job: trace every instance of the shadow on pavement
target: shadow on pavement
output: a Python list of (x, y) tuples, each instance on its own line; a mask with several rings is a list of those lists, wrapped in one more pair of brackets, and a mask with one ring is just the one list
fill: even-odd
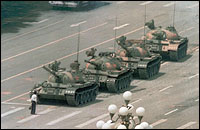
[(96, 99), (96, 100), (82, 105), (78, 106), (71, 106), (66, 103), (66, 101), (56, 100), (46, 100), (42, 101), (43, 102), (38, 104), (40, 105), (48, 105), (53, 106), (51, 105), (55, 106), (70, 107), (77, 108), (84, 107), (100, 102), (104, 100)]

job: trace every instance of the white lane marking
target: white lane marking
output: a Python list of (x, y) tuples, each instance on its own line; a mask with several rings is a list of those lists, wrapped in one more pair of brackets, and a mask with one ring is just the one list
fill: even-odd
[(15, 97), (12, 98), (2, 102), (3, 103), (10, 101), (17, 98), (25, 95), (29, 93), (30, 92), (25, 92), (27, 93), (24, 93)]
[(109, 116), (109, 113), (108, 113), (101, 115), (86, 122), (76, 126), (74, 127), (81, 128), (87, 125), (99, 120), (108, 116)]
[[(26, 51), (13, 56), (6, 58), (2, 60), (1, 61), (1, 62), (6, 61), (8, 60), (16, 57), (22, 55), (33, 51), (44, 47), (47, 46), (51, 45), (52, 44), (56, 43), (69, 38), (77, 35), (79, 33), (75, 33), (73, 34), (72, 34), (68, 36), (62, 38), (48, 43), (41, 46), (39, 46), (37, 47)], [(105, 23), (92, 27), (86, 30), (79, 32), (82, 33), (83, 33), (96, 28), (104, 25), (107, 24), (106, 21)]]
[(42, 20), (38, 22), (22, 22), (25, 24), (39, 24), (44, 22), (50, 19), (45, 19), (43, 20)]
[(162, 66), (168, 64), (170, 62), (165, 62), (160, 65)]
[(118, 1), (117, 4), (122, 4), (128, 1)]
[[(5, 79), (1, 80), (1, 83), (8, 80), (16, 77), (27, 73), (40, 68), (44, 65), (49, 64), (54, 62), (56, 60), (54, 60), (50, 62), (39, 66), (26, 71), (18, 74), (16, 75), (14, 75)], [(79, 53), (83, 52), (91, 48), (93, 48), (101, 45), (111, 41), (116, 39), (114, 38), (110, 38), (112, 39), (107, 40), (92, 46), (81, 50), (80, 49)], [(124, 35), (125, 36), (140, 30), (144, 28), (145, 27), (141, 27), (139, 28), (134, 30), (118, 36), (119, 37), (115, 37), (118, 38)], [(55, 59), (58, 61), (64, 59), (73, 55), (77, 54), (77, 52), (73, 52), (75, 53), (72, 53), (66, 56), (62, 57), (58, 59)]]
[(185, 30), (188, 31), (194, 29), (196, 27), (191, 27), (187, 29)]
[(18, 108), (17, 108), (13, 110), (11, 110), (5, 113), (1, 114), (1, 118), (16, 112), (21, 110), (25, 108), (26, 107), (20, 107)]
[(118, 30), (119, 29), (127, 26), (131, 24), (128, 23), (126, 24), (124, 24), (120, 26), (112, 28), (114, 29), (112, 30)]
[(198, 4), (200, 3), (198, 3), (187, 7), (185, 8), (192, 8), (200, 5)]
[(175, 2), (171, 2), (165, 5), (162, 6), (164, 7), (168, 7), (172, 5), (174, 5)]
[(26, 105), (30, 106), (30, 104), (19, 103), (7, 102), (2, 102), (2, 104), (11, 105), (25, 105), (28, 106)]
[(184, 129), (196, 123), (197, 122), (188, 122), (188, 123), (177, 128), (175, 129)]
[(196, 47), (191, 50), (193, 51), (200, 48), (199, 47), (199, 46)]
[(46, 19), (42, 20), (38, 22), (35, 23), (37, 24), (42, 23), (49, 20), (50, 19)]
[(23, 123), (35, 118), (43, 114), (45, 114), (54, 110), (56, 109), (49, 109), (49, 108), (45, 110), (41, 112), (40, 112), (36, 115), (32, 115), (28, 117), (18, 121), (17, 123)]
[(184, 30), (179, 32), (179, 34), (183, 33), (190, 30), (194, 29), (196, 27), (191, 27), (189, 28), (188, 28)]
[(199, 101), (199, 99), (194, 100), (197, 101)]
[(164, 91), (165, 90), (173, 87), (173, 85), (171, 85), (169, 86), (164, 88), (159, 91), (160, 92)]
[(78, 111), (74, 112), (70, 114), (66, 115), (62, 117), (52, 121), (46, 124), (47, 125), (53, 125), (59, 122), (71, 117), (76, 115), (82, 112), (83, 111)]
[(3, 42), (15, 39), (22, 36), (35, 32), (43, 29), (48, 27), (59, 23), (65, 21), (63, 20), (59, 21), (58, 21), (52, 24), (50, 24), (46, 26), (36, 29), (32, 31), (21, 34), (11, 38), (9, 38), (5, 40), (1, 41), (2, 42)]
[(151, 124), (153, 127), (157, 125), (167, 121), (167, 119), (162, 119), (155, 122), (156, 123)]
[(199, 74), (199, 73), (192, 76), (188, 77), (188, 79), (194, 78), (195, 77), (199, 75)]
[(148, 1), (140, 4), (141, 5), (146, 5), (151, 3), (155, 1)]
[(139, 99), (135, 101), (129, 104), (133, 104), (142, 100), (143, 99)]
[(88, 21), (84, 21), (74, 24), (70, 25), (70, 27), (75, 27), (87, 22)]
[(40, 115), (32, 115), (19, 121), (16, 123), (23, 123), (35, 118), (39, 116)]
[(168, 115), (178, 110), (179, 109), (175, 109), (171, 111), (164, 114), (164, 115)]

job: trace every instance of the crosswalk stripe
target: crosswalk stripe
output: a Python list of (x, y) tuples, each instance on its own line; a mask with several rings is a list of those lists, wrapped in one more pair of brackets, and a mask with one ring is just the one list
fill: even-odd
[(1, 114), (1, 117), (4, 117), (8, 115), (16, 112), (21, 110), (25, 108), (26, 107), (20, 107), (18, 108), (17, 108), (13, 110), (11, 110), (5, 113)]
[(162, 6), (167, 7), (168, 7), (172, 5), (174, 5), (175, 2), (171, 2), (165, 5)]
[(199, 75), (200, 74), (195, 74), (195, 75), (188, 77), (190, 79)]
[(70, 114), (66, 115), (62, 117), (52, 121), (46, 124), (47, 125), (53, 125), (59, 122), (71, 117), (76, 115), (82, 112), (83, 111), (78, 111), (74, 112)]
[(118, 1), (117, 4), (122, 4), (128, 1)]
[(174, 86), (172, 85), (169, 86), (164, 88), (158, 91), (161, 92), (169, 88), (172, 88)]
[(146, 5), (151, 3), (155, 1), (148, 1), (140, 4), (141, 5)]
[(54, 109), (47, 109), (43, 111), (38, 113), (38, 115), (32, 115), (17, 122), (18, 123), (23, 123), (35, 118), (43, 114), (45, 114), (51, 111), (56, 110)]
[(86, 122), (76, 126), (74, 127), (81, 128), (87, 125), (99, 120), (108, 116), (109, 116), (109, 113), (108, 113), (101, 115)]
[(160, 120), (159, 120), (156, 122), (150, 125), (154, 126), (153, 127), (166, 121), (168, 120), (166, 119), (162, 119)]
[(139, 99), (129, 104), (133, 104), (140, 101), (141, 100), (143, 99)]
[(200, 5), (198, 4), (200, 3), (198, 3), (187, 7), (185, 8), (192, 8)]
[(188, 127), (196, 123), (197, 122), (188, 122), (188, 123), (177, 128), (175, 129), (183, 129)]
[(179, 109), (175, 109), (169, 112), (164, 114), (164, 115), (168, 115), (178, 110)]

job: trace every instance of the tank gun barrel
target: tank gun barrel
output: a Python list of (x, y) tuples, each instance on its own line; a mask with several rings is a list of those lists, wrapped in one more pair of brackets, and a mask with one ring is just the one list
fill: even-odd
[(124, 46), (124, 43), (120, 41), (117, 41), (118, 45), (122, 47), (128, 54), (132, 54), (131, 53), (126, 46), (125, 44)]
[(56, 72), (50, 69), (45, 66), (41, 67), (53, 75), (57, 78), (60, 78), (60, 76), (56, 74)]

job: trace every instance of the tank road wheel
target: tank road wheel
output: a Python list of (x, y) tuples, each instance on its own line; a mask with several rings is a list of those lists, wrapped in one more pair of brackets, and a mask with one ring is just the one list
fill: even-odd
[(183, 54), (184, 58), (187, 54), (187, 47), (188, 46), (184, 47), (184, 56)]
[(89, 102), (90, 102), (90, 98), (89, 91), (87, 91), (86, 94), (86, 101)]
[(115, 85), (118, 92), (120, 89), (120, 81), (121, 80), (117, 79)]
[(97, 93), (97, 89), (94, 89), (93, 91), (92, 89), (91, 96), (92, 94), (91, 98), (92, 96), (92, 100), (93, 102), (96, 98), (98, 91)]
[(94, 97), (93, 95), (94, 99), (95, 100), (98, 94), (98, 88), (97, 88), (95, 89), (94, 90)]
[(88, 97), (88, 102), (91, 102), (93, 97), (92, 96), (92, 90), (90, 90), (88, 91), (89, 99)]
[(37, 104), (41, 104), (42, 102), (42, 100), (40, 96), (37, 96)]
[(84, 101), (83, 99), (85, 105), (87, 102), (87, 92), (85, 92), (83, 93), (84, 97)]
[(126, 89), (128, 84), (128, 80), (126, 76), (124, 79), (124, 85), (123, 90), (125, 90)]
[(149, 67), (149, 78), (151, 78), (153, 74), (153, 67), (151, 67), (153, 66)]
[[(117, 84), (117, 80), (119, 79), (110, 79), (109, 83), (108, 81), (107, 84), (107, 88), (109, 92), (113, 92), (116, 93), (117, 92), (118, 94), (118, 88), (119, 84)], [(120, 82), (119, 81), (119, 83), (120, 83)]]
[(76, 94), (75, 99), (76, 104), (77, 106), (81, 104), (80, 99), (81, 99), (80, 94)]
[(84, 104), (84, 93), (81, 93), (80, 96), (80, 103), (81, 105)]
[(174, 61), (178, 61), (179, 60), (178, 55), (178, 51), (171, 51), (169, 52), (170, 60)]
[(119, 81), (119, 85), (118, 89), (120, 92), (123, 86), (123, 80), (121, 78)]

